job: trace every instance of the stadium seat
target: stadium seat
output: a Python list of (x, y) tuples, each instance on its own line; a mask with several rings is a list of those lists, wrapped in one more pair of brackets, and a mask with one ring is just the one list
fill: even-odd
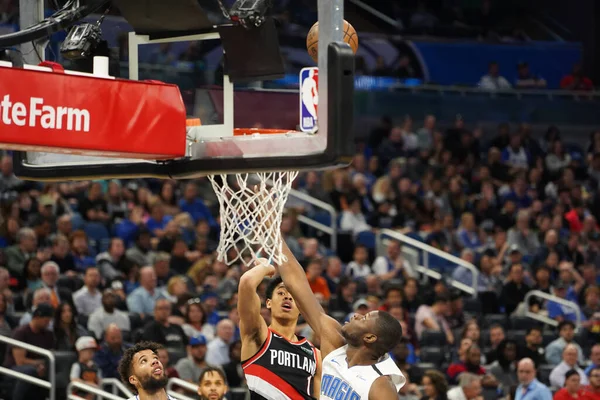
[(507, 338), (515, 340), (520, 345), (525, 345), (525, 342), (526, 330), (510, 330), (506, 332), (506, 334)]
[(436, 365), (440, 365), (444, 362), (445, 358), (445, 354), (441, 347), (429, 346), (427, 347), (423, 347), (421, 350), (420, 358), (422, 362), (427, 363), (432, 363)]
[(71, 222), (73, 231), (84, 229), (83, 228), (85, 224), (85, 221), (82, 216), (78, 213), (73, 213), (71, 216)]
[(488, 328), (495, 324), (499, 324), (500, 325), (506, 329), (508, 324), (506, 316), (503, 314), (487, 314), (482, 316), (482, 327), (488, 327)]
[(498, 399), (499, 395), (498, 394), (498, 389), (492, 388), (483, 388), (482, 391), (482, 396), (484, 399), (485, 400), (494, 400)]
[(105, 225), (101, 223), (93, 222), (89, 222), (85, 224), (83, 229), (87, 236), (90, 241), (90, 247), (92, 241), (95, 242), (94, 250), (97, 252), (99, 247), (99, 243), (103, 240), (110, 240), (110, 233)]
[(476, 298), (468, 297), (469, 298), (464, 298), (464, 311), (476, 314), (479, 314), (481, 311), (481, 305), (480, 301)]
[(169, 360), (169, 361), (171, 365), (175, 365), (179, 360), (184, 358), (188, 356), (187, 355), (186, 351), (182, 351), (177, 349), (168, 348)]
[[(431, 369), (438, 370), (439, 370), (440, 366), (436, 364), (428, 362), (420, 362), (414, 365), (420, 369), (424, 372)], [(418, 384), (420, 383), (416, 382), (414, 382)]]
[(533, 327), (539, 326), (538, 322), (530, 318), (526, 317), (516, 317), (514, 316), (510, 318), (510, 321), (512, 329), (521, 330), (527, 330)]
[(368, 249), (375, 249), (376, 245), (376, 237), (374, 233), (370, 231), (363, 231), (358, 234), (356, 238), (356, 244), (365, 246)]
[(554, 368), (556, 366), (552, 365), (544, 364), (545, 365), (540, 365), (538, 368), (538, 380), (543, 383), (549, 386), (550, 385), (549, 381), (549, 377), (551, 372)]
[(425, 330), (422, 332), (422, 336), (420, 340), (421, 347), (430, 346), (445, 346), (447, 343), (446, 337), (444, 333), (440, 331)]
[(546, 331), (542, 333), (542, 346), (545, 347), (550, 343), (555, 340), (558, 336), (557, 333), (550, 332), (546, 332)]
[(133, 332), (140, 328), (142, 328), (144, 324), (144, 322), (140, 316), (139, 314), (133, 313), (129, 313), (129, 317), (131, 332)]
[(57, 394), (65, 393), (67, 386), (70, 381), (70, 371), (73, 364), (77, 361), (78, 357), (76, 352), (57, 351), (54, 353), (56, 362), (56, 385), (55, 389)]

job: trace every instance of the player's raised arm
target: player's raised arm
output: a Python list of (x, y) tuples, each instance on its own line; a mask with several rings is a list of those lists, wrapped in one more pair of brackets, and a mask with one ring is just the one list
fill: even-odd
[(238, 310), (240, 318), (240, 334), (242, 342), (242, 360), (250, 358), (257, 352), (262, 344), (266, 340), (268, 333), (268, 328), (266, 323), (260, 312), (261, 308), (261, 300), (256, 290), (265, 277), (271, 277), (276, 271), (275, 267), (262, 262), (258, 264), (243, 274), (240, 280), (238, 291)]
[(296, 259), (284, 241), (283, 246), (283, 255), (288, 259), (278, 269), (286, 288), (292, 295), (302, 315), (320, 340), (321, 344), (321, 351), (323, 359), (331, 351), (344, 345), (345, 341), (340, 333), (341, 325), (335, 320), (326, 314), (322, 307), (310, 288), (305, 272)]

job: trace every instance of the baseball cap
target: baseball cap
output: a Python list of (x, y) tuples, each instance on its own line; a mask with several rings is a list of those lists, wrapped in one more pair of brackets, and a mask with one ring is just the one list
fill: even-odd
[(562, 281), (559, 280), (554, 286), (555, 289), (567, 289), (569, 286), (566, 282)]
[(42, 206), (53, 206), (55, 203), (54, 199), (48, 195), (44, 195), (39, 197), (39, 204)]
[(54, 315), (54, 310), (52, 306), (48, 304), (44, 303), (42, 303), (35, 307), (32, 311), (32, 318), (52, 318)]
[(360, 308), (363, 307), (367, 307), (369, 306), (367, 300), (363, 298), (359, 298), (361, 299), (356, 300), (353, 305), (353, 310), (356, 311)]
[(520, 254), (520, 250), (518, 245), (516, 244), (514, 244), (510, 246), (509, 250), (509, 254), (511, 254), (515, 252), (519, 252)]
[(219, 298), (218, 294), (214, 292), (206, 292), (202, 294), (200, 298), (202, 302), (206, 301), (207, 299), (214, 298)]
[(111, 283), (111, 289), (116, 290), (122, 290), (123, 288), (123, 283), (121, 281), (117, 280), (116, 280)]
[(200, 334), (190, 337), (189, 341), (189, 345), (191, 346), (206, 345), (207, 343), (206, 337), (204, 335)]
[(96, 349), (98, 346), (96, 341), (93, 337), (89, 336), (83, 336), (79, 338), (78, 338), (75, 344), (75, 347), (77, 351), (81, 351), (87, 349)]

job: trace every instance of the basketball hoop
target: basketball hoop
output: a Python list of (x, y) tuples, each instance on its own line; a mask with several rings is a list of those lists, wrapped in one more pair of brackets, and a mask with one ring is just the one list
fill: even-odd
[[(217, 249), (218, 259), (230, 265), (248, 256), (254, 261), (261, 256), (272, 262), (279, 264), (286, 261), (282, 253), (282, 236), (280, 230), (283, 212), (293, 182), (299, 171), (270, 171), (253, 173), (247, 172), (228, 175), (224, 174), (210, 175), (208, 177), (219, 201), (221, 230), (219, 244)], [(235, 130), (235, 136), (266, 134), (285, 134), (289, 131), (273, 129), (238, 129)]]

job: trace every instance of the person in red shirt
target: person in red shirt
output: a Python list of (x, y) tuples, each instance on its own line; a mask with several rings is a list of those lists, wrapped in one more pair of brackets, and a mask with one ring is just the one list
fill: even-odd
[(553, 398), (555, 400), (581, 400), (583, 397), (583, 389), (581, 388), (580, 381), (581, 379), (579, 373), (575, 369), (571, 369), (565, 373), (565, 382), (564, 387), (556, 392)]
[(583, 228), (583, 220), (585, 216), (584, 209), (582, 202), (578, 200), (573, 200), (571, 210), (563, 215), (568, 222), (570, 231), (577, 233), (581, 232)]
[(600, 400), (600, 366), (597, 365), (589, 371), (589, 380), (590, 384), (583, 388), (583, 394), (581, 400)]
[(466, 372), (472, 373), (483, 377), (481, 383), (484, 387), (498, 387), (498, 382), (492, 375), (488, 375), (483, 367), (481, 367), (481, 352), (479, 346), (473, 344), (467, 349), (464, 361), (460, 361), (452, 364), (448, 367), (447, 374), (451, 381), (456, 382), (460, 374)]
[(572, 73), (563, 77), (560, 83), (560, 87), (565, 90), (582, 91), (589, 91), (594, 89), (593, 82), (587, 77), (583, 75), (582, 65), (578, 63), (574, 65)]
[(318, 299), (322, 301), (328, 301), (331, 295), (326, 279), (322, 276), (323, 270), (322, 259), (315, 259), (310, 262), (307, 266), (306, 271), (306, 275), (311, 289)]

